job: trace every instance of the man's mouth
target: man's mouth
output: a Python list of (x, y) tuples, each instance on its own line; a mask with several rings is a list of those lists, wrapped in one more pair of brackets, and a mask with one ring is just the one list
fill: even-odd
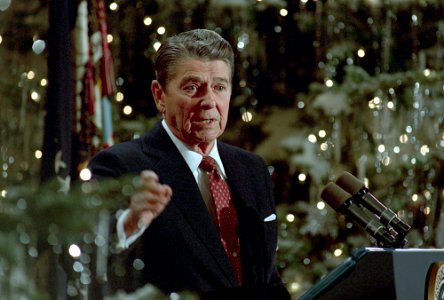
[(194, 122), (199, 123), (209, 124), (216, 121), (215, 119), (210, 118), (208, 119), (199, 119)]

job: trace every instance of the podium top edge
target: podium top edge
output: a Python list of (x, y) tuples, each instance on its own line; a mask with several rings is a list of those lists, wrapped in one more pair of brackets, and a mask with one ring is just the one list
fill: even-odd
[(365, 247), (364, 249), (370, 252), (417, 252), (427, 252), (444, 253), (444, 249), (440, 248), (389, 248), (369, 247)]

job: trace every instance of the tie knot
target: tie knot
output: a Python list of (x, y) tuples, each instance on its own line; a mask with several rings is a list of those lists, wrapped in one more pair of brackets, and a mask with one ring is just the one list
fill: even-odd
[(201, 169), (207, 172), (211, 172), (216, 169), (216, 163), (214, 159), (209, 156), (204, 156), (199, 166)]

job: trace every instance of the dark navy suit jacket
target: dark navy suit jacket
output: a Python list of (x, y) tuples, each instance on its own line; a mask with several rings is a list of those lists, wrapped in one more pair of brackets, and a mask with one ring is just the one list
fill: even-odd
[[(102, 151), (92, 159), (89, 165), (95, 179), (101, 180), (110, 177), (118, 177), (130, 174), (139, 174), (142, 170), (149, 169), (158, 174), (161, 183), (167, 184), (173, 189), (173, 198), (165, 209), (152, 223), (138, 240), (126, 251), (112, 257), (109, 273), (109, 279), (113, 288), (133, 290), (150, 282), (167, 293), (188, 290), (199, 292), (203, 298), (214, 299), (289, 299), (288, 293), (282, 284), (273, 262), (277, 245), (277, 221), (263, 221), (266, 217), (276, 213), (274, 203), (271, 181), (266, 165), (259, 156), (218, 141), (218, 149), (224, 166), (238, 216), (243, 274), (242, 289), (238, 286), (233, 270), (219, 238), (217, 229), (211, 218), (192, 173), (182, 156), (159, 121), (151, 131), (141, 138), (119, 144)], [(136, 259), (138, 263), (136, 268), (132, 267)]]

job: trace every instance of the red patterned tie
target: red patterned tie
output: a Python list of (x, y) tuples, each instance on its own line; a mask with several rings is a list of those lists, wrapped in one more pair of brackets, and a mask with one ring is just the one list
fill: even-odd
[(238, 221), (235, 209), (227, 183), (223, 179), (220, 175), (216, 167), (216, 163), (214, 159), (208, 156), (204, 156), (202, 161), (199, 166), (203, 170), (207, 172), (209, 180), (211, 194), (213, 198), (216, 209), (217, 219), (219, 227), (221, 241), (230, 260), (240, 285), (242, 277), (240, 253), (240, 243), (238, 233)]

